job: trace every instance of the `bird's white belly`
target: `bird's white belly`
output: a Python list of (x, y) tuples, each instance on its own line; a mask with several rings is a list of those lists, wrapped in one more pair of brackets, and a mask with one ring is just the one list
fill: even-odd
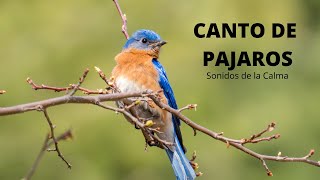
[(128, 78), (121, 76), (117, 78), (115, 82), (117, 87), (119, 88), (121, 92), (127, 92), (140, 91), (145, 90), (143, 86), (138, 85), (137, 83), (133, 81), (128, 79)]

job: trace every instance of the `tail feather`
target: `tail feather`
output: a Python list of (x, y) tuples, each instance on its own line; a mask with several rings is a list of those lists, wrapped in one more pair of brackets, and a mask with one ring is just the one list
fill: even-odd
[(168, 156), (171, 162), (175, 175), (177, 180), (194, 180), (196, 176), (196, 175), (193, 168), (191, 166), (188, 159), (187, 159), (177, 137), (175, 137), (175, 147), (174, 151), (173, 151), (169, 149), (166, 150)]

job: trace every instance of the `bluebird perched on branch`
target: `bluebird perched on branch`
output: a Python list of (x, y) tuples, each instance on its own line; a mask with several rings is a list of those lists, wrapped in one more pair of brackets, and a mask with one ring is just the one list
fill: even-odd
[[(177, 109), (177, 106), (173, 91), (168, 80), (165, 70), (158, 60), (160, 49), (166, 42), (162, 40), (158, 34), (150, 30), (138, 30), (129, 38), (123, 48), (122, 52), (115, 57), (117, 64), (113, 70), (112, 74), (115, 79), (115, 86), (122, 92), (130, 92), (148, 90), (156, 91), (163, 90), (159, 95), (162, 102), (169, 105), (171, 107)], [(152, 120), (152, 128), (157, 129), (155, 132), (146, 132), (142, 131), (149, 145), (155, 145), (154, 142), (148, 133), (156, 134), (163, 142), (169, 142), (158, 146), (165, 149), (173, 168), (177, 180), (192, 180), (196, 177), (194, 170), (185, 155), (185, 149), (183, 145), (182, 137), (180, 129), (180, 120), (166, 110), (160, 108), (151, 102), (144, 102), (131, 108), (129, 111), (139, 119)], [(126, 117), (129, 121), (130, 121), (130, 118)]]

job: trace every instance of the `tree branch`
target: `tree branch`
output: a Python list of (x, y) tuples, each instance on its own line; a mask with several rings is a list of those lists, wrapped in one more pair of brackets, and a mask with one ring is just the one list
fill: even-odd
[(50, 133), (50, 138), (53, 139), (53, 140), (55, 147), (54, 149), (48, 149), (49, 152), (54, 151), (56, 151), (58, 156), (66, 163), (69, 169), (71, 169), (72, 165), (66, 160), (60, 150), (58, 145), (58, 141), (55, 136), (54, 129), (55, 127), (50, 119), (46, 109), (42, 107), (40, 107), (40, 111), (42, 111), (43, 112), (45, 117), (47, 120), (49, 127), (50, 125), (50, 129), (51, 135)]
[(82, 76), (80, 78), (78, 84), (73, 87), (73, 90), (68, 94), (71, 96), (73, 96), (80, 87), (83, 82), (84, 81), (86, 77), (89, 72), (89, 71), (88, 67), (84, 72)]
[[(38, 155), (31, 168), (27, 174), (23, 179), (24, 180), (30, 180), (39, 164), (44, 154), (48, 149), (54, 142), (52, 141), (50, 141), (50, 134), (48, 133), (45, 138), (44, 142)], [(72, 139), (73, 135), (72, 134), (71, 129), (69, 129), (56, 138), (56, 141), (66, 140), (70, 138)]]
[[(217, 133), (197, 124), (181, 113), (183, 110), (190, 109), (194, 109), (197, 105), (188, 105), (180, 109), (174, 109), (163, 103), (159, 97), (161, 91), (155, 92), (148, 90), (140, 92), (120, 93), (103, 94), (92, 96), (76, 96), (66, 95), (59, 97), (49, 99), (15, 106), (0, 108), (0, 116), (15, 114), (36, 110), (44, 113), (50, 127), (53, 140), (53, 142), (58, 142), (54, 137), (54, 128), (46, 110), (48, 108), (54, 106), (71, 103), (86, 104), (92, 104), (114, 112), (123, 114), (133, 122), (145, 133), (149, 134), (150, 138), (161, 144), (156, 145), (163, 148), (163, 145), (170, 145), (172, 142), (166, 142), (151, 133), (156, 131), (151, 127), (153, 123), (152, 120), (145, 120), (135, 117), (128, 109), (140, 103), (139, 100), (132, 101), (129, 105), (119, 108), (103, 104), (101, 102), (112, 101), (120, 101), (128, 100), (128, 98), (134, 99), (143, 98), (148, 98), (158, 106), (161, 108), (166, 110), (176, 116), (196, 131), (199, 131), (215, 139), (227, 144), (227, 147), (231, 146), (261, 161), (263, 166), (266, 170), (268, 175), (272, 175), (272, 173), (267, 166), (266, 162), (267, 160), (281, 162), (301, 162), (320, 167), (320, 163), (309, 158), (314, 154), (314, 150), (311, 150), (306, 156), (300, 157), (295, 157), (281, 156), (281, 153), (276, 156), (271, 156), (257, 153), (246, 147), (244, 145), (248, 143), (256, 143), (264, 141), (268, 141), (272, 139), (276, 139), (281, 136), (278, 134), (267, 137), (259, 138), (264, 134), (273, 131), (275, 127), (275, 123), (271, 123), (267, 128), (247, 139), (242, 139), (238, 140), (225, 137), (222, 133)], [(64, 159), (61, 153), (58, 152), (57, 143), (54, 143), (59, 156), (69, 165)], [(79, 88), (80, 86), (84, 79), (85, 78), (80, 78), (81, 83), (77, 83)], [(102, 71), (99, 71), (100, 77)], [(34, 83), (32, 87), (36, 86)], [(51, 88), (48, 90), (55, 90)]]
[(105, 94), (109, 93), (107, 90), (99, 89), (97, 91), (91, 90), (81, 87), (80, 87), (82, 83), (87, 75), (89, 71), (89, 69), (86, 69), (80, 79), (78, 84), (71, 84), (67, 87), (57, 87), (45, 85), (44, 84), (38, 85), (30, 78), (28, 76), (27, 81), (27, 83), (31, 85), (31, 87), (35, 90), (51, 90), (57, 92), (65, 91), (67, 92), (70, 90), (72, 90), (69, 95), (74, 95), (77, 90), (79, 90), (88, 95), (93, 94)]
[(132, 92), (130, 93), (123, 93), (109, 94), (105, 94), (94, 96), (72, 96), (66, 95), (54, 98), (44, 100), (40, 101), (23, 104), (9, 107), (0, 107), (0, 116), (2, 116), (21, 113), (37, 110), (39, 106), (46, 108), (60, 105), (73, 103), (74, 104), (92, 104), (97, 105), (95, 104), (99, 102), (112, 101), (117, 101), (125, 98), (136, 97), (140, 97), (145, 93), (143, 92)]
[[(311, 150), (309, 154), (306, 156), (302, 157), (298, 157), (276, 156), (272, 156), (260, 154), (251, 150), (243, 145), (243, 140), (236, 140), (225, 137), (220, 134), (222, 133), (217, 133), (206, 128), (195, 123), (185, 116), (178, 110), (174, 109), (167, 105), (161, 102), (155, 95), (149, 93), (148, 97), (152, 99), (158, 106), (170, 112), (176, 116), (184, 122), (189, 126), (215, 139), (223, 142), (227, 144), (227, 147), (232, 146), (241, 151), (252, 156), (253, 157), (258, 159), (262, 161), (268, 175), (272, 175), (271, 171), (267, 168), (265, 161), (266, 160), (268, 160), (280, 162), (300, 162), (305, 163), (319, 167), (320, 167), (320, 162), (318, 161), (310, 160), (309, 158), (314, 154), (314, 150)], [(266, 131), (262, 131), (263, 133), (259, 133), (258, 136), (254, 136), (253, 140), (257, 137), (259, 137)], [(268, 126), (268, 129), (272, 128), (276, 125), (272, 122), (272, 127)]]
[(127, 30), (127, 19), (125, 14), (123, 14), (119, 5), (118, 0), (113, 0), (113, 1), (115, 4), (119, 14), (121, 16), (122, 22), (123, 23), (122, 26), (122, 32), (125, 36), (126, 39), (129, 39), (129, 36)]

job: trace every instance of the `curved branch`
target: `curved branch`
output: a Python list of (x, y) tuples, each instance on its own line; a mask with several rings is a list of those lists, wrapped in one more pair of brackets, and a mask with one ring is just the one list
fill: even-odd
[(113, 1), (115, 4), (120, 16), (121, 16), (122, 22), (123, 23), (122, 28), (122, 32), (125, 36), (126, 39), (129, 39), (129, 36), (127, 30), (127, 19), (125, 14), (123, 14), (119, 5), (118, 0), (113, 0)]
[[(126, 115), (135, 122), (141, 127), (144, 127), (144, 124), (140, 123), (135, 117), (131, 116), (129, 112), (124, 110), (120, 108), (116, 108), (107, 106), (101, 104), (101, 102), (110, 101), (116, 101), (132, 97), (148, 97), (152, 99), (158, 106), (170, 112), (176, 116), (184, 122), (189, 126), (196, 130), (201, 132), (217, 140), (221, 141), (225, 143), (229, 146), (233, 146), (239, 150), (244, 152), (262, 161), (268, 160), (282, 162), (301, 162), (320, 167), (320, 162), (308, 159), (314, 154), (314, 150), (311, 150), (307, 156), (301, 157), (274, 156), (265, 155), (255, 152), (248, 148), (244, 146), (243, 140), (237, 140), (229, 138), (222, 136), (222, 133), (218, 133), (210, 130), (202, 126), (197, 124), (182, 114), (180, 110), (176, 110), (165, 104), (161, 102), (155, 94), (150, 91), (144, 91), (142, 92), (120, 93), (98, 95), (96, 96), (71, 96), (67, 95), (59, 97), (36, 102), (24, 104), (16, 106), (0, 108), (0, 116), (21, 113), (34, 110), (39, 110), (40, 107), (46, 108), (63, 104), (73, 103), (82, 104), (90, 104), (97, 105), (106, 109), (107, 109), (122, 113)], [(273, 173), (268, 172), (269, 175)]]
[(49, 115), (48, 114), (46, 109), (42, 107), (40, 107), (40, 111), (42, 111), (43, 112), (46, 119), (50, 128), (50, 138), (53, 140), (55, 147), (54, 149), (48, 149), (48, 151), (56, 151), (58, 156), (66, 163), (69, 169), (71, 169), (72, 165), (67, 161), (61, 152), (60, 149), (58, 145), (58, 141), (55, 135), (54, 130), (55, 127), (50, 119)]
[[(300, 162), (305, 163), (319, 167), (320, 167), (320, 162), (308, 159), (309, 158), (314, 154), (314, 150), (312, 149), (306, 156), (302, 157), (298, 157), (276, 156), (272, 156), (260, 154), (251, 150), (243, 145), (243, 140), (236, 140), (225, 137), (220, 134), (222, 133), (217, 133), (197, 124), (192, 121), (187, 117), (182, 114), (181, 115), (181, 111), (174, 109), (167, 105), (161, 102), (155, 95), (151, 94), (147, 97), (149, 97), (160, 107), (170, 112), (176, 116), (184, 122), (189, 126), (215, 139), (223, 142), (227, 144), (227, 146), (232, 146), (262, 161), (264, 166), (265, 168), (266, 166), (267, 173), (270, 177), (272, 175), (271, 171), (268, 169), (265, 160), (268, 160), (282, 162)], [(262, 133), (255, 137), (258, 137), (266, 131), (262, 131), (264, 132)], [(275, 123), (272, 123), (274, 128)]]
[[(50, 133), (46, 134), (45, 139), (38, 155), (37, 155), (36, 159), (33, 164), (31, 168), (27, 174), (22, 180), (30, 180), (38, 166), (44, 154), (48, 149), (54, 142), (52, 141), (50, 141)], [(73, 136), (71, 130), (72, 129), (69, 129), (63, 133), (56, 138), (56, 141), (66, 140), (70, 138), (71, 140)]]

